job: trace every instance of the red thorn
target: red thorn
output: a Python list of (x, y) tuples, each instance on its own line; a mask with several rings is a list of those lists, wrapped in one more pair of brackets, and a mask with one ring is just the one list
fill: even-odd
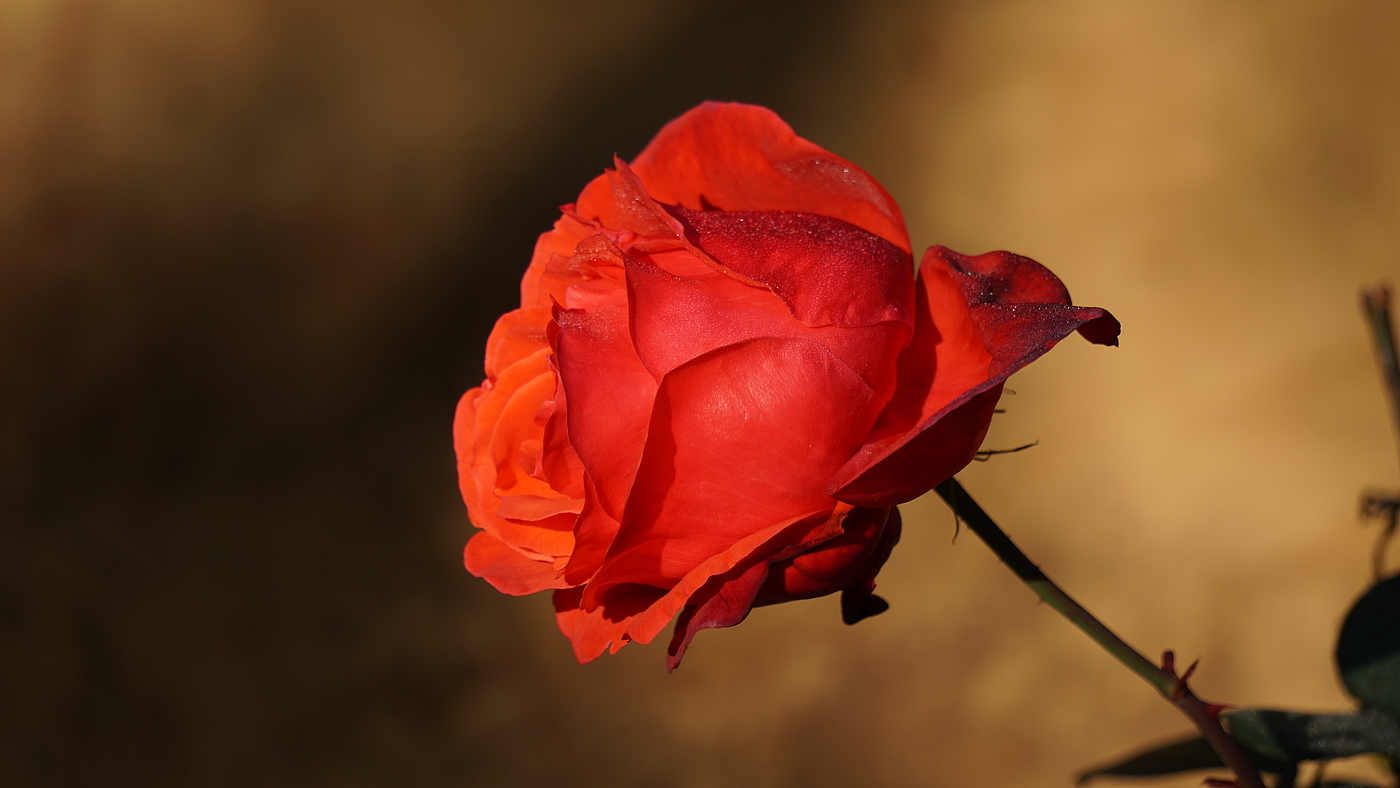
[(1194, 661), (1180, 678), (1181, 683), (1187, 682), (1198, 666), (1200, 661), (1199, 658)]
[(1175, 676), (1176, 674), (1175, 667), (1174, 652), (1169, 649), (1163, 652), (1161, 666), (1164, 671)]

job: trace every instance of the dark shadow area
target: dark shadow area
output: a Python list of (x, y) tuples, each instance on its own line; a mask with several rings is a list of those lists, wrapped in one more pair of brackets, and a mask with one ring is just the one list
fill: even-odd
[[(275, 179), (298, 172), (299, 156), (324, 156), (316, 141), (341, 121), (324, 103), (359, 42), (331, 40), (318, 19), (334, 9), (299, 3), (276, 11), (262, 77), (212, 109), (197, 91), (180, 90), (181, 47), (145, 53), (171, 89), (158, 102), (170, 125), (198, 124), (194, 149), (163, 150), (161, 139), (143, 140), (128, 171), (87, 171), (85, 153), (108, 142), (66, 104), (101, 64), (83, 52), (113, 20), (111, 10), (92, 3), (71, 8), (41, 57), (59, 91), (33, 106), (49, 115), (15, 155), (33, 166), (35, 193), (5, 221), (0, 352), (6, 382), (0, 424), (0, 636), (5, 689), (0, 722), (0, 783), (17, 786), (554, 784), (567, 767), (572, 785), (650, 784), (655, 772), (618, 769), (631, 724), (586, 719), (588, 706), (551, 706), (539, 674), (537, 622), (460, 568), (460, 546), (471, 533), (456, 493), (449, 426), (457, 397), (480, 381), (482, 347), (495, 317), (515, 305), (515, 288), (535, 238), (615, 152), (632, 157), (664, 122), (705, 98), (768, 104), (797, 125), (832, 110), (793, 100), (793, 88), (829, 55), (854, 2), (821, 0), (759, 4), (731, 1), (681, 5), (644, 37), (596, 42), (611, 50), (603, 75), (567, 84), (567, 99), (515, 149), (481, 160), (443, 162), (465, 170), (426, 195), (413, 171), (369, 183), (311, 183), (312, 200), (284, 199)], [(496, 726), (461, 718), (461, 706), (501, 703)], [(559, 637), (547, 659), (557, 663), (568, 645)], [(510, 63), (482, 79), (512, 79)], [(528, 744), (509, 732), (520, 725), (533, 729)]]

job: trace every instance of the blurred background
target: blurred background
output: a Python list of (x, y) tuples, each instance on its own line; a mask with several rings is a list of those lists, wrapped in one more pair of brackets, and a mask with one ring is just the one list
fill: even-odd
[[(1079, 769), (1188, 727), (1171, 707), (1041, 605), (931, 496), (905, 506), (906, 536), (879, 580), (890, 612), (847, 629), (834, 598), (757, 610), (740, 628), (703, 633), (676, 674), (664, 673), (664, 641), (578, 667), (543, 598), (506, 598), (460, 569), (460, 549), (472, 532), (456, 491), (449, 427), (457, 396), (480, 381), (485, 334), (509, 307), (535, 238), (615, 152), (630, 159), (666, 120), (706, 98), (770, 105), (803, 135), (867, 168), (901, 201), (917, 248), (938, 242), (970, 254), (1003, 247), (1045, 262), (1083, 304), (1110, 307), (1125, 325), (1118, 350), (1071, 340), (1015, 378), (986, 446), (1040, 445), (966, 470), (962, 481), (1048, 572), (1143, 651), (1202, 660), (1193, 685), (1204, 698), (1244, 706), (1346, 709), (1329, 657), (1344, 610), (1368, 582), (1371, 537), (1355, 515), (1362, 488), (1400, 484), (1393, 433), (1355, 298), (1359, 285), (1400, 274), (1400, 7), (1390, 2), (1219, 0), (1170, 3), (874, 0), (318, 1), (6, 0), (0, 21), (0, 783), (16, 786), (1066, 786)], [(1357, 761), (1334, 774), (1373, 773)]]

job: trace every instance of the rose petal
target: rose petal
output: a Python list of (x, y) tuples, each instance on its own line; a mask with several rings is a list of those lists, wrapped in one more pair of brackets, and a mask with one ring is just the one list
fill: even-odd
[(553, 340), (567, 405), (568, 438), (589, 478), (590, 502), (596, 501), (598, 511), (587, 510), (575, 529), (576, 545), (566, 572), (579, 583), (593, 574), (611, 543), (622, 514), (645, 447), (657, 383), (637, 357), (628, 328), (628, 309), (624, 298), (609, 302), (596, 302), (591, 309), (555, 310), (557, 330)]
[(899, 387), (861, 449), (833, 478), (827, 490), (837, 499), (873, 509), (905, 502), (931, 489), (970, 462), (984, 437), (1005, 379), (1077, 330), (1099, 344), (1116, 344), (1119, 323), (1107, 311), (1039, 300), (1069, 297), (1054, 275), (1032, 260), (999, 251), (971, 258), (938, 246), (928, 250), (920, 267), (915, 336), (899, 359)]
[(899, 321), (913, 327), (914, 274), (911, 256), (886, 240), (840, 220), (824, 216), (787, 212), (710, 212), (675, 209), (691, 241), (719, 264), (769, 288), (786, 304), (798, 321), (807, 326), (865, 327), (888, 321)]
[[(628, 637), (641, 643), (648, 643), (688, 604), (703, 602), (723, 587), (723, 578), (729, 577), (736, 567), (757, 561), (767, 562), (782, 554), (790, 545), (824, 541), (840, 533), (840, 522), (850, 508), (839, 504), (834, 510), (805, 513), (766, 527), (739, 539), (723, 551), (707, 558), (692, 569), (663, 596), (634, 618), (627, 631)], [(583, 604), (585, 608), (591, 607), (590, 597), (596, 594), (605, 605), (612, 587), (604, 587), (600, 595), (591, 583), (585, 590)]]
[(668, 648), (668, 671), (678, 667), (688, 646), (698, 632), (710, 628), (721, 628), (734, 626), (742, 622), (752, 609), (756, 597), (769, 573), (768, 560), (752, 559), (724, 575), (713, 577), (707, 585), (713, 584), (714, 588), (702, 603), (686, 605), (677, 622), (672, 640)]
[(764, 337), (728, 346), (680, 366), (664, 378), (656, 396), (645, 450), (617, 536), (598, 575), (589, 583), (585, 606), (609, 584), (636, 583), (668, 588), (706, 559), (723, 552), (739, 540), (802, 512), (829, 511), (834, 504), (822, 490), (834, 471), (850, 456), (868, 430), (879, 404), (868, 384), (817, 343), (798, 338)]
[(464, 551), (464, 563), (467, 570), (475, 576), (483, 578), (498, 590), (509, 595), (522, 596), (544, 590), (565, 587), (553, 562), (534, 560), (526, 557), (485, 531), (480, 531), (467, 544)]
[(582, 588), (568, 588), (555, 591), (553, 600), (556, 611), (556, 622), (561, 631), (571, 642), (576, 659), (581, 665), (595, 659), (605, 651), (615, 653), (630, 639), (625, 632), (639, 613), (652, 605), (664, 592), (659, 589), (642, 586), (616, 587), (607, 605), (588, 611), (580, 607)]
[(902, 216), (892, 197), (871, 177), (855, 165), (797, 136), (774, 112), (758, 106), (707, 102), (667, 124), (631, 165), (650, 195), (659, 202), (692, 210), (801, 212), (838, 219), (877, 235), (908, 253), (911, 249)]
[[(472, 523), (529, 557), (550, 559), (571, 553), (574, 540), (570, 530), (574, 516), (557, 515), (526, 524), (500, 517), (501, 498), (498, 492), (498, 483), (506, 482), (513, 493), (558, 498), (566, 498), (530, 476), (520, 464), (519, 447), (542, 430), (535, 422), (535, 416), (547, 395), (542, 391), (554, 388), (549, 381), (553, 376), (542, 356), (537, 354), (507, 368), (493, 385), (471, 390), (460, 400), (454, 423), (454, 442), (458, 459), (459, 484)], [(514, 448), (500, 435), (513, 435), (518, 439)]]
[[(765, 288), (744, 284), (704, 265), (684, 249), (630, 257), (626, 265), (633, 337), (642, 363), (658, 379), (684, 363), (715, 349), (758, 337), (800, 337), (815, 341), (857, 372), (882, 400), (889, 397), (894, 383), (894, 360), (913, 332), (901, 321), (889, 321), (856, 329), (828, 326), (812, 329), (798, 322), (776, 296)], [(683, 270), (686, 276), (672, 275)]]
[(900, 520), (895, 507), (884, 509), (854, 508), (841, 523), (842, 534), (813, 548), (772, 564), (770, 574), (755, 604), (764, 605), (823, 596), (868, 582), (873, 590), (873, 578), (885, 561), (898, 537)]
[(864, 619), (883, 612), (889, 608), (888, 603), (873, 594), (876, 584), (876, 576), (887, 560), (902, 534), (902, 517), (897, 507), (891, 507), (889, 515), (881, 534), (879, 546), (874, 555), (870, 557), (867, 574), (860, 583), (849, 586), (842, 591), (841, 602), (843, 624), (852, 625)]
[[(585, 497), (584, 481), (585, 473), (582, 463), (569, 441), (567, 427), (567, 397), (563, 386), (557, 386), (541, 441), (541, 451), (533, 475), (546, 481), (550, 487), (582, 502)], [(551, 359), (551, 367), (558, 376), (557, 357), (556, 353)]]
[(680, 239), (683, 231), (681, 224), (652, 197), (634, 171), (624, 162), (614, 156), (615, 168), (594, 179), (581, 193), (576, 208), (580, 216), (596, 222), (615, 238), (621, 230), (641, 236)]
[(554, 229), (541, 235), (537, 241), (531, 261), (522, 279), (521, 288), (521, 302), (523, 307), (541, 307), (548, 309), (551, 302), (551, 294), (558, 286), (548, 268), (555, 256), (567, 258), (573, 255), (580, 242), (587, 238), (598, 234), (600, 229), (596, 224), (582, 219), (568, 210), (566, 205), (564, 215), (555, 222)]
[(486, 348), (485, 371), (488, 378), (497, 378), (508, 368), (548, 346), (545, 328), (550, 319), (550, 310), (545, 307), (528, 307), (509, 312), (498, 319), (488, 339)]

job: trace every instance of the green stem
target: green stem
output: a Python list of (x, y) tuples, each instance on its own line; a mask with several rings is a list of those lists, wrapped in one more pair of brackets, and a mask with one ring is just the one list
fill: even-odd
[(1257, 769), (1222, 726), (1216, 713), (1191, 692), (1184, 678), (1153, 663), (1126, 643), (1049, 579), (1010, 539), (953, 477), (934, 488), (954, 512), (1037, 596), (1067, 619), (1129, 669), (1144, 679), (1191, 720), (1227, 766), (1234, 772), (1241, 788), (1265, 788)]

